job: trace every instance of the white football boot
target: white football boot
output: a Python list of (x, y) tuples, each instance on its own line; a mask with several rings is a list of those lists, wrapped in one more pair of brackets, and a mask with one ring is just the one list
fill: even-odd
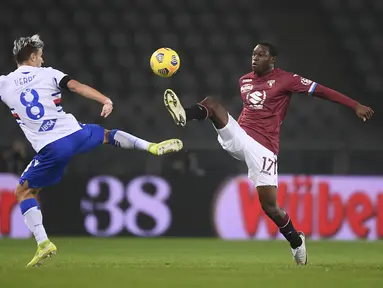
[(186, 114), (184, 108), (183, 108), (179, 99), (174, 91), (170, 89), (166, 89), (164, 93), (164, 103), (167, 109), (173, 118), (177, 126), (185, 126), (186, 124)]
[(298, 232), (299, 236), (302, 240), (302, 245), (294, 249), (292, 247), (291, 249), (295, 262), (299, 265), (307, 265), (308, 261), (308, 255), (306, 249), (305, 236), (303, 232)]

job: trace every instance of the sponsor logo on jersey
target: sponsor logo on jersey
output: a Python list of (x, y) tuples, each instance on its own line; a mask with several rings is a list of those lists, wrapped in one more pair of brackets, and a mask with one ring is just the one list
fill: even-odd
[(241, 87), (241, 93), (245, 93), (250, 91), (252, 90), (254, 86), (251, 84), (246, 84), (242, 86)]
[(252, 79), (244, 79), (243, 78), (242, 83), (245, 83), (252, 82)]
[(44, 120), (39, 130), (39, 132), (44, 132), (53, 130), (54, 127), (56, 123), (57, 119), (51, 119), (49, 120)]
[(246, 98), (249, 103), (250, 107), (251, 107), (254, 109), (263, 109), (263, 105), (267, 97), (267, 95), (265, 91), (264, 90), (262, 91), (256, 91), (247, 94)]

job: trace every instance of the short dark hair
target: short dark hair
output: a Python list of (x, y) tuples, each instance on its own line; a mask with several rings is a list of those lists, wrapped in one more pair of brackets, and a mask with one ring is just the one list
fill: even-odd
[(18, 64), (22, 63), (28, 60), (32, 53), (37, 53), (38, 50), (43, 48), (44, 44), (39, 35), (37, 34), (30, 37), (21, 37), (15, 40), (14, 42), (13, 53), (15, 60)]
[(275, 45), (274, 45), (269, 42), (261, 42), (257, 44), (260, 45), (267, 47), (271, 56), (273, 57), (278, 56), (278, 51)]

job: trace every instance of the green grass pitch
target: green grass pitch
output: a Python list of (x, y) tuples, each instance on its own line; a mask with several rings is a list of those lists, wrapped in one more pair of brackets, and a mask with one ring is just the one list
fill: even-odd
[(307, 288), (314, 287), (326, 288), (331, 287), (369, 287), (383, 287), (383, 242), (346, 242), (308, 241), (309, 265), (305, 267), (297, 267), (293, 261), (287, 243), (283, 241), (226, 241), (214, 239), (173, 239), (105, 238), (101, 239), (91, 238), (52, 238), (58, 249), (58, 253), (54, 258), (47, 260), (41, 268), (26, 269), (25, 265), (32, 257), (35, 252), (34, 240), (20, 240), (0, 239), (0, 288), (22, 287), (29, 288), (61, 288), (66, 287), (83, 288), (87, 287), (102, 288), (126, 287), (133, 288), (148, 287), (159, 288), (218, 287), (222, 288), (259, 287), (303, 287)]

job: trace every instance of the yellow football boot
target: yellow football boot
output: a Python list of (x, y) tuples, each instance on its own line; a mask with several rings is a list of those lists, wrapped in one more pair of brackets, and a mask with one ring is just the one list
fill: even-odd
[(37, 251), (35, 255), (31, 261), (27, 264), (27, 267), (39, 267), (45, 259), (49, 258), (57, 253), (57, 249), (56, 247), (51, 241), (47, 240), (38, 245)]

